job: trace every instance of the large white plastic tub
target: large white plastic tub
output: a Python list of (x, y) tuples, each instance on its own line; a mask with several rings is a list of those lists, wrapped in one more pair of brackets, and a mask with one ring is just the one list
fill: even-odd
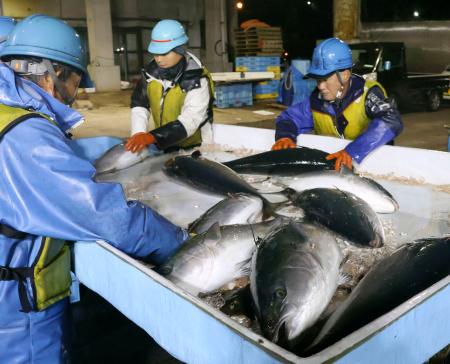
[[(300, 358), (243, 327), (197, 298), (190, 296), (140, 262), (131, 258), (105, 243), (76, 242), (74, 250), (76, 274), (81, 282), (105, 298), (126, 316), (145, 330), (163, 347), (175, 357), (184, 362), (209, 364), (213, 363), (250, 364), (287, 362), (306, 363), (332, 362), (345, 363), (422, 363), (450, 342), (450, 275), (404, 303), (321, 352), (309, 358)], [(412, 189), (403, 189), (400, 204), (412, 218), (421, 221), (434, 211), (432, 207), (440, 202), (433, 200), (431, 190), (437, 186), (447, 189), (450, 184), (450, 154), (444, 152), (385, 146), (375, 151), (359, 166), (359, 170), (374, 175), (381, 175), (403, 179), (410, 184)], [(273, 131), (235, 126), (216, 125), (214, 131), (215, 142), (234, 148), (249, 148), (263, 151), (269, 149), (273, 142)], [(346, 142), (338, 139), (306, 135), (299, 138), (299, 144), (332, 152), (342, 149)], [(417, 182), (426, 184), (423, 194)], [(405, 230), (409, 225), (400, 224)]]

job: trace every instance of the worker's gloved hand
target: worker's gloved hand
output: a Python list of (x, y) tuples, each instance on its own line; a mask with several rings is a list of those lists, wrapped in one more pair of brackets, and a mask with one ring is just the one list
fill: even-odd
[(335, 169), (336, 171), (340, 171), (342, 165), (344, 165), (351, 170), (352, 170), (352, 157), (347, 153), (345, 149), (342, 150), (331, 154), (329, 154), (326, 158), (326, 160), (331, 160), (336, 159), (335, 165)]
[(295, 142), (291, 139), (287, 137), (283, 138), (278, 139), (272, 147), (272, 150), (278, 150), (285, 149), (294, 148), (297, 146)]
[(125, 146), (125, 149), (134, 153), (138, 153), (139, 152), (149, 145), (152, 144), (156, 143), (156, 140), (152, 134), (144, 132), (139, 132), (130, 137), (127, 142)]

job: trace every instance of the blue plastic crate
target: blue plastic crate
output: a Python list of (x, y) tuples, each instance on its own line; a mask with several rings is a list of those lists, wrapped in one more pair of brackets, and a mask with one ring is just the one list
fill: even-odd
[(280, 66), (280, 57), (273, 56), (267, 57), (269, 56), (255, 56), (253, 57), (236, 57), (235, 62), (235, 66), (244, 66), (249, 67), (249, 69), (251, 68), (260, 67), (276, 66)]
[(278, 93), (279, 90), (280, 80), (271, 80), (269, 81), (261, 82), (254, 85), (253, 88), (253, 92), (257, 94), (265, 94)]
[(253, 104), (252, 89), (252, 83), (235, 83), (237, 84), (215, 85), (215, 103), (216, 107), (221, 108), (248, 106)]

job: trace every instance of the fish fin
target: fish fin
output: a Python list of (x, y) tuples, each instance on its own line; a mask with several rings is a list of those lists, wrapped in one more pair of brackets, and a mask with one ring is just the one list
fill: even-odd
[(251, 272), (251, 263), (252, 257), (249, 258), (238, 263), (236, 264), (239, 265), (239, 271), (240, 277), (243, 276), (249, 276)]
[(196, 159), (202, 156), (202, 155), (200, 151), (201, 150), (195, 150), (191, 155), (192, 158)]
[(220, 240), (221, 236), (220, 226), (218, 222), (216, 222), (209, 228), (205, 234), (205, 240), (204, 240), (207, 245), (215, 245), (218, 240)]
[(346, 273), (340, 272), (338, 278), (338, 285), (343, 285), (347, 284), (351, 281), (352, 277)]
[(250, 222), (249, 225), (249, 226), (251, 230), (254, 242), (256, 247), (258, 247), (258, 246), (260, 242), (260, 238), (256, 236), (254, 231), (253, 226)]
[(292, 201), (293, 200), (299, 195), (298, 191), (295, 190), (295, 189), (288, 187), (281, 191), (280, 193), (286, 197), (290, 200)]

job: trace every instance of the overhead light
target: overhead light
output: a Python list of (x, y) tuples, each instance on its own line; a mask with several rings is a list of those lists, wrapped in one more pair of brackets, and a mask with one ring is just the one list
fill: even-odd
[(307, 1), (307, 5), (311, 5), (312, 4), (311, 1)]
[(288, 52), (284, 52), (284, 56), (287, 57), (288, 56)]
[(418, 11), (414, 11), (413, 15), (415, 16), (413, 17), (419, 17), (419, 12)]
[(244, 5), (242, 1), (237, 1), (236, 3), (236, 7), (238, 10), (242, 10)]

